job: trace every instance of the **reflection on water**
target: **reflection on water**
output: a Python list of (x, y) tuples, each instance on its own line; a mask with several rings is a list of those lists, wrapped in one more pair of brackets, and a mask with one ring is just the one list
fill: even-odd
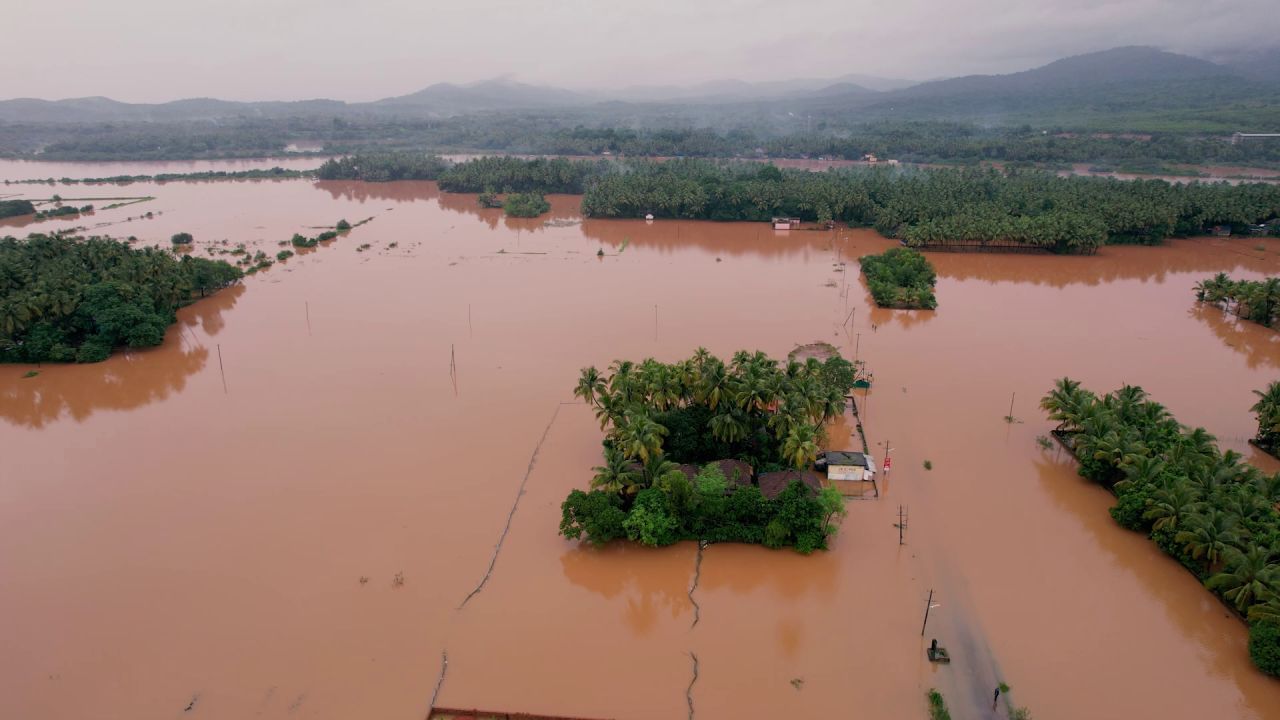
[[(958, 647), (997, 657), (1026, 704), (1047, 717), (1140, 717), (1152, 697), (1163, 699), (1161, 717), (1261, 717), (1280, 713), (1242, 648), (1240, 624), (1215, 625), (1211, 598), (1189, 578), (1164, 580), (1147, 541), (1117, 533), (1102, 503), (1070, 505), (1069, 468), (1036, 464), (1037, 396), (1064, 373), (1099, 389), (1139, 382), (1182, 418), (1227, 438), (1250, 433), (1252, 392), (1280, 365), (1270, 330), (1229, 322), (1194, 304), (1190, 286), (1215, 270), (1267, 273), (1275, 264), (1245, 241), (1178, 241), (1161, 248), (1108, 248), (1093, 258), (931, 254), (939, 274), (939, 312), (873, 310), (855, 259), (894, 245), (867, 230), (775, 233), (763, 224), (601, 220), (561, 228), (480, 209), (471, 195), (441, 195), (433, 183), (298, 182), (143, 185), (163, 214), (130, 227), (144, 242), (164, 244), (172, 232), (193, 231), (201, 253), (224, 238), (275, 253), (278, 241), (340, 218), (379, 218), (317, 252), (300, 254), (232, 290), (183, 310), (164, 347), (89, 366), (48, 366), (28, 381), (12, 366), (0, 375), (0, 568), (0, 631), (19, 651), (0, 656), (0, 717), (173, 717), (200, 691), (217, 717), (419, 717), (445, 648), (452, 663), (442, 696), (454, 704), (571, 711), (584, 716), (682, 716), (690, 650), (705, 662), (696, 692), (706, 717), (823, 717), (858, 708), (868, 717), (913, 717), (923, 688), (969, 674), (977, 659), (935, 672), (918, 653), (919, 606), (933, 582), (946, 596), (934, 630)], [(582, 549), (554, 536), (565, 491), (586, 486), (600, 453), (598, 424), (585, 408), (564, 408), (541, 447), (551, 408), (568, 399), (579, 368), (620, 358), (682, 359), (701, 344), (720, 356), (755, 347), (775, 355), (820, 339), (868, 362), (877, 384), (861, 403), (873, 453), (892, 439), (896, 463), (879, 500), (854, 503), (831, 552), (808, 557), (727, 543), (706, 548), (698, 595), (702, 620), (690, 630), (694, 547)], [(524, 478), (530, 479), (489, 585), (463, 613), (455, 609), (483, 571)], [(830, 429), (831, 447), (861, 447), (847, 421)], [(576, 220), (577, 199), (553, 196), (553, 219)], [(897, 504), (910, 506), (907, 546), (897, 545)], [(1138, 646), (1158, 649), (1160, 671), (1142, 672)], [(264, 687), (289, 687), (289, 703), (261, 704)], [(214, 337), (226, 356), (231, 392), (221, 390)], [(1135, 591), (1127, 565), (1154, 578)], [(1054, 652), (1032, 637), (1041, 618)], [(1003, 423), (1016, 389), (1018, 425)], [(455, 394), (449, 368), (455, 357), (463, 391)], [(955, 611), (965, 589), (973, 612)]]
[(1177, 248), (1177, 252), (1160, 252), (1146, 246), (1106, 246), (1091, 256), (1017, 255), (974, 253), (928, 253), (941, 280), (976, 280), (989, 283), (1025, 283), (1060, 288), (1076, 284), (1095, 286), (1125, 280), (1164, 282), (1171, 274), (1194, 272), (1209, 275), (1243, 269), (1255, 272), (1275, 274), (1280, 272), (1280, 243), (1269, 243), (1267, 252), (1254, 250), (1257, 241), (1199, 238), (1192, 240), (1172, 240), (1167, 245)]
[(662, 552), (627, 543), (615, 543), (603, 548), (576, 547), (563, 554), (560, 559), (565, 578), (572, 583), (609, 599), (623, 598), (622, 619), (635, 636), (643, 636), (652, 631), (660, 613), (671, 619), (692, 611), (687, 592), (687, 576), (680, 573), (654, 572), (664, 565)]
[[(38, 376), (0, 384), (0, 417), (11, 423), (38, 428), (67, 416), (80, 423), (99, 409), (128, 410), (161, 400), (184, 389), (188, 378), (203, 369), (210, 356), (209, 348), (197, 342), (186, 329), (198, 327), (208, 336), (216, 335), (224, 327), (223, 312), (233, 307), (246, 287), (235, 285), (179, 311), (177, 325), (169, 330), (166, 343), (158, 348), (139, 351), (120, 351), (104, 362), (87, 365), (43, 365)], [(12, 366), (2, 371), (16, 378), (30, 366)]]
[(1245, 357), (1246, 362), (1249, 368), (1267, 367), (1274, 368), (1280, 366), (1280, 334), (1270, 328), (1238, 318), (1219, 307), (1191, 300), (1191, 307), (1187, 314), (1208, 326), (1223, 343)]
[(1203, 602), (1153, 605), (1150, 610), (1161, 614), (1176, 625), (1180, 633), (1189, 638), (1200, 648), (1213, 676), (1231, 678), (1249, 707), (1272, 707), (1277, 702), (1277, 683), (1257, 672), (1243, 673), (1235, 671), (1245, 644), (1245, 626), (1209, 593), (1200, 587), (1200, 582), (1180, 565), (1157, 549), (1154, 543), (1139, 533), (1126, 530), (1117, 525), (1105, 509), (1113, 503), (1110, 494), (1076, 475), (1077, 463), (1063, 449), (1056, 445), (1034, 463), (1040, 486), (1057, 507), (1070, 513), (1112, 560), (1155, 597), (1175, 596), (1181, 593), (1202, 594)]

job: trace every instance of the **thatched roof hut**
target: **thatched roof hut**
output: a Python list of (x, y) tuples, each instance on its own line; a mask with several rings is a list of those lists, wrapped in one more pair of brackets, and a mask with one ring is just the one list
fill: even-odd
[(726, 479), (728, 487), (747, 486), (752, 484), (754, 474), (752, 466), (744, 461), (733, 459), (717, 460), (712, 463), (718, 467)]
[(767, 498), (771, 499), (775, 498), (785, 490), (792, 481), (799, 480), (815, 494), (822, 489), (822, 481), (820, 476), (812, 471), (787, 470), (776, 472), (764, 473), (759, 476), (758, 480), (761, 493)]

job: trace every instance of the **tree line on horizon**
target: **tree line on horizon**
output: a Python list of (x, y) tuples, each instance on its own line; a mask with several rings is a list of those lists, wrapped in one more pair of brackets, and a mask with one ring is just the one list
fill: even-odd
[(779, 168), (771, 164), (686, 159), (593, 161), (547, 158), (484, 157), (451, 164), (439, 157), (413, 153), (382, 153), (329, 160), (317, 171), (321, 179), (399, 180), (438, 180), (442, 190), (453, 192), (544, 192), (583, 193), (582, 212), (585, 217), (646, 217), (735, 221), (766, 221), (778, 216), (873, 227), (883, 235), (917, 247), (969, 243), (1012, 243), (1059, 253), (1090, 253), (1103, 244), (1157, 244), (1168, 238), (1198, 235), (1220, 224), (1240, 230), (1280, 217), (1280, 186), (1264, 183), (1193, 183), (1066, 176), (1036, 170), (981, 168), (844, 168), (818, 172)]
[(214, 126), (197, 122), (40, 124), (36, 123), (0, 123), (0, 156), (57, 160), (167, 160), (282, 156), (290, 143), (312, 143), (327, 155), (393, 151), (474, 152), (598, 156), (731, 158), (746, 157), (861, 159), (868, 154), (910, 162), (976, 163), (980, 161), (1053, 164), (1086, 163), (1159, 173), (1166, 164), (1274, 165), (1280, 162), (1280, 143), (1266, 142), (1233, 144), (1191, 123), (1182, 129), (1151, 132), (1138, 127), (1097, 129), (1058, 123), (1046, 128), (1024, 124), (996, 127), (946, 120), (887, 120), (847, 123), (821, 117), (810, 127), (793, 119), (734, 117), (721, 120), (636, 119), (624, 126), (607, 117), (495, 113), (438, 119), (304, 117), (287, 119), (243, 118)]

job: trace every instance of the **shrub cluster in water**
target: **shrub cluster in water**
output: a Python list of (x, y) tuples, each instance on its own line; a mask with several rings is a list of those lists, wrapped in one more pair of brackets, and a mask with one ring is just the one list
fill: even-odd
[(122, 242), (105, 237), (77, 238), (33, 234), (22, 240), (9, 236), (0, 241), (0, 362), (82, 361), (95, 362), (106, 359), (117, 346), (143, 347), (161, 344), (167, 327), (176, 320), (176, 309), (191, 302), (193, 298), (231, 285), (243, 277), (240, 270), (224, 262), (192, 257), (176, 258), (172, 253), (152, 248), (135, 249)]
[(920, 251), (907, 248), (892, 248), (879, 255), (869, 255), (859, 258), (862, 273), (866, 277), (868, 288), (879, 307), (935, 309), (937, 305), (933, 290), (936, 280), (936, 271)]
[[(1195, 574), (1230, 607), (1247, 617), (1251, 624), (1251, 653), (1260, 669), (1280, 676), (1280, 633), (1257, 626), (1280, 623), (1280, 511), (1280, 474), (1267, 475), (1247, 464), (1233, 451), (1219, 452), (1213, 437), (1202, 428), (1190, 430), (1179, 424), (1162, 405), (1149, 400), (1141, 388), (1129, 386), (1100, 398), (1064, 377), (1040, 403), (1051, 419), (1061, 422), (1057, 431), (1073, 447), (1082, 476), (1108, 486), (1119, 499), (1111, 514), (1124, 527), (1149, 534), (1159, 547)], [(1280, 402), (1280, 387), (1275, 388), (1269, 403)]]
[(785, 367), (762, 353), (737, 352), (728, 364), (700, 348), (692, 358), (675, 363), (616, 361), (607, 375), (592, 367), (583, 369), (575, 393), (593, 407), (605, 432), (605, 464), (596, 468), (592, 492), (573, 491), (563, 507), (562, 533), (600, 543), (623, 537), (654, 546), (684, 539), (752, 542), (775, 546), (791, 545), (804, 552), (823, 547), (843, 504), (839, 492), (829, 489), (816, 494), (798, 480), (772, 500), (764, 497), (758, 487), (746, 483), (729, 488), (718, 466), (705, 467), (692, 478), (678, 463), (703, 464), (718, 460), (740, 460), (759, 472), (811, 466), (816, 458), (825, 423), (844, 414), (847, 394), (858, 377), (858, 367), (837, 355), (825, 361), (789, 362)]
[(19, 216), (27, 215), (36, 213), (36, 208), (29, 200), (0, 200), (0, 219)]
[(540, 193), (512, 193), (506, 197), (502, 204), (505, 214), (514, 217), (536, 217), (549, 211), (551, 206)]

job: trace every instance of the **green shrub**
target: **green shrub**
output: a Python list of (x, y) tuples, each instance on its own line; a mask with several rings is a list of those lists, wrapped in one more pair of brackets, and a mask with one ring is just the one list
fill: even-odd
[(173, 235), (171, 238), (171, 243), (175, 245), (188, 245), (193, 243), (193, 236), (189, 233), (181, 232)]
[(1249, 629), (1249, 641), (1248, 646), (1252, 662), (1263, 672), (1272, 676), (1280, 676), (1280, 625), (1270, 621), (1253, 622)]
[(505, 214), (515, 217), (536, 217), (550, 211), (550, 205), (541, 194), (533, 193), (514, 193), (507, 196), (502, 204)]
[(912, 249), (899, 247), (890, 249), (879, 255), (868, 255), (858, 259), (874, 301), (881, 307), (934, 309), (938, 305), (932, 289), (936, 282), (936, 274), (932, 266), (920, 252)]

